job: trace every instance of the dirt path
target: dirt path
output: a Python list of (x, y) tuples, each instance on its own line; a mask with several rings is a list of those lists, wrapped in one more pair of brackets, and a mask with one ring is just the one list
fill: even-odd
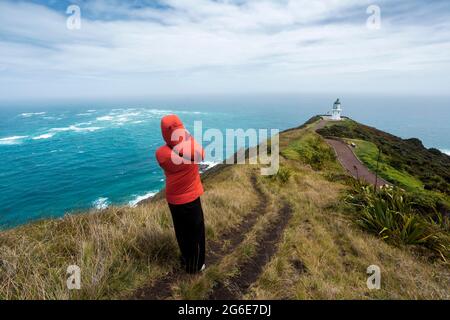
[[(256, 176), (252, 176), (251, 179), (252, 185), (258, 196), (258, 204), (256, 208), (254, 208), (250, 214), (246, 216), (244, 220), (238, 228), (238, 229), (231, 230), (226, 233), (217, 241), (212, 241), (207, 244), (207, 264), (214, 264), (220, 260), (224, 256), (234, 251), (237, 247), (244, 239), (247, 233), (253, 228), (256, 223), (258, 218), (262, 216), (267, 212), (268, 202), (267, 197), (258, 185)], [(229, 242), (229, 245), (225, 248), (223, 248), (223, 242)]]
[[(324, 139), (334, 150), (338, 159), (341, 164), (354, 178), (363, 180), (374, 186), (376, 181), (378, 187), (388, 184), (389, 185), (391, 184), (380, 177), (377, 178), (375, 174), (368, 169), (357, 157), (349, 145), (342, 141), (333, 139)], [(315, 130), (318, 130), (324, 127), (329, 122), (323, 119), (316, 125)]]
[[(215, 264), (220, 261), (223, 257), (234, 251), (244, 239), (246, 234), (251, 230), (256, 223), (257, 219), (263, 215), (266, 211), (267, 203), (267, 197), (261, 189), (258, 184), (256, 176), (252, 175), (251, 178), (252, 185), (258, 196), (258, 204), (244, 219), (237, 229), (230, 230), (221, 236), (220, 240), (214, 241), (207, 241), (206, 262), (208, 266)], [(148, 287), (144, 287), (137, 290), (130, 299), (139, 300), (160, 300), (170, 298), (172, 295), (172, 287), (177, 283), (190, 277), (182, 270), (177, 269), (158, 280), (152, 285)], [(225, 248), (223, 246), (224, 242), (228, 244)]]
[(318, 123), (315, 128), (316, 131), (325, 127), (328, 122), (327, 120), (321, 119)]
[(256, 254), (249, 259), (246, 263), (239, 267), (240, 271), (238, 275), (228, 280), (229, 285), (219, 284), (214, 290), (208, 298), (212, 300), (228, 300), (241, 299), (243, 295), (247, 292), (250, 287), (259, 277), (265, 266), (277, 251), (278, 245), (283, 233), (289, 222), (293, 212), (291, 206), (288, 204), (284, 204), (280, 211), (276, 221), (272, 221), (266, 230), (263, 237), (258, 243)]
[(351, 175), (357, 179), (361, 179), (374, 186), (376, 181), (378, 187), (385, 185), (389, 183), (380, 177), (377, 178), (375, 174), (370, 171), (366, 166), (361, 163), (354, 153), (347, 144), (341, 141), (337, 140), (329, 139), (325, 139), (328, 144), (333, 147), (336, 153), (338, 159), (342, 165)]

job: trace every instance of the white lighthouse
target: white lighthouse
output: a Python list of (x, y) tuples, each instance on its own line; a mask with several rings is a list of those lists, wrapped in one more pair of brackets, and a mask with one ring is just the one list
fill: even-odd
[(331, 120), (336, 121), (340, 121), (341, 119), (341, 112), (342, 112), (340, 100), (338, 99), (337, 99), (333, 106), (333, 108), (331, 114)]

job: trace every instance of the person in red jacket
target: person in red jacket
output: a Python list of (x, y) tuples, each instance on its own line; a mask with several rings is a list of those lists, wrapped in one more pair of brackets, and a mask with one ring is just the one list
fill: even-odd
[(174, 115), (170, 115), (162, 118), (161, 123), (161, 129), (162, 135), (166, 144), (160, 147), (156, 152), (156, 158), (159, 164), (164, 171), (166, 178), (166, 197), (172, 217), (177, 240), (181, 253), (182, 265), (188, 273), (195, 273), (205, 268), (205, 236), (204, 217), (200, 197), (204, 191), (200, 177), (198, 163), (204, 159), (204, 150), (194, 139), (185, 128), (178, 116)]

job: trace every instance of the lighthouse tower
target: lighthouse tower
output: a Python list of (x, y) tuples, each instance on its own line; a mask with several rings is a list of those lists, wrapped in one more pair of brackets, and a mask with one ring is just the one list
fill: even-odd
[(331, 114), (331, 120), (336, 121), (340, 121), (341, 119), (341, 112), (342, 112), (340, 100), (338, 99), (337, 99), (333, 106), (333, 108)]

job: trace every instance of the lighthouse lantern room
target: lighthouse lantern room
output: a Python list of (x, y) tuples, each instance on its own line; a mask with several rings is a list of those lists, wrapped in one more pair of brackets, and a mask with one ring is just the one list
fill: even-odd
[(339, 99), (337, 99), (333, 106), (333, 108), (331, 114), (331, 120), (338, 121), (342, 120), (341, 115), (342, 110), (341, 108), (341, 104)]

